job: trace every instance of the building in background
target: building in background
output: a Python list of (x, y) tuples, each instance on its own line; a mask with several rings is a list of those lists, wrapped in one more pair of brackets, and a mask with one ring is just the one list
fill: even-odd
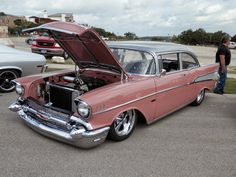
[(57, 14), (48, 15), (48, 16), (50, 19), (64, 22), (74, 22), (73, 13), (55, 13)]
[(70, 22), (74, 22), (73, 14), (71, 13), (58, 13), (50, 15), (48, 15), (47, 10), (45, 10), (43, 11), (43, 15), (42, 17), (36, 16), (32, 16), (28, 17), (28, 21), (32, 22), (36, 24), (42, 24), (51, 22), (55, 21)]
[(55, 20), (48, 18), (34, 16), (30, 16), (29, 18), (28, 16), (28, 21), (32, 22), (36, 24), (43, 24), (55, 21), (58, 21), (56, 20)]

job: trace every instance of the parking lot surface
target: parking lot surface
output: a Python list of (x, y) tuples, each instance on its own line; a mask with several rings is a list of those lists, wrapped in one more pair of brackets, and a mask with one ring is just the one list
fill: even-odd
[(198, 107), (194, 107), (188, 106), (148, 126), (139, 124), (131, 137), (122, 142), (116, 143), (108, 140), (99, 147), (88, 150), (83, 150), (45, 137), (33, 131), (17, 118), (15, 113), (8, 111), (8, 105), (17, 98), (14, 92), (0, 95), (0, 177), (86, 177), (90, 176), (103, 177), (130, 177), (134, 176), (143, 177), (184, 177), (236, 177), (236, 95), (223, 95), (207, 94), (204, 102)]

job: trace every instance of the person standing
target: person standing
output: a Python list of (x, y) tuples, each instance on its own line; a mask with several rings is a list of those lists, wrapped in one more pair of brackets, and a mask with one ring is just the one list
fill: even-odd
[(231, 59), (231, 53), (228, 47), (230, 43), (231, 37), (227, 34), (222, 37), (221, 43), (216, 53), (216, 63), (219, 63), (219, 70), (218, 72), (220, 77), (218, 82), (214, 90), (214, 93), (220, 94), (224, 94), (224, 90), (225, 84), (227, 77), (227, 67), (230, 63)]

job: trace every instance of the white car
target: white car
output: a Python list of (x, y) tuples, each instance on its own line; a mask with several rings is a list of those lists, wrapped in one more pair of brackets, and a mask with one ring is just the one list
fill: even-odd
[(0, 45), (0, 92), (9, 92), (14, 90), (15, 86), (15, 85), (11, 83), (11, 81), (19, 77), (35, 74), (37, 74), (43, 71), (46, 66), (46, 61), (45, 57), (41, 55), (28, 52), (21, 51), (4, 45)]
[(231, 49), (235, 49), (236, 47), (236, 42), (230, 42), (229, 46), (227, 46)]

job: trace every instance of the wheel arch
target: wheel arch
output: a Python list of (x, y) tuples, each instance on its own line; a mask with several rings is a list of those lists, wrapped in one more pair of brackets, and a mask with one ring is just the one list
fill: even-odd
[(116, 117), (120, 115), (122, 113), (129, 110), (135, 110), (136, 114), (137, 114), (137, 118), (138, 122), (143, 124), (147, 124), (147, 120), (144, 114), (139, 108), (135, 107), (128, 107), (119, 111), (115, 114), (115, 118), (114, 116), (112, 123), (114, 121)]
[(16, 66), (1, 66), (0, 69), (0, 71), (9, 70), (13, 70), (17, 72), (18, 74), (19, 72), (19, 76), (21, 76), (23, 71), (22, 69)]

